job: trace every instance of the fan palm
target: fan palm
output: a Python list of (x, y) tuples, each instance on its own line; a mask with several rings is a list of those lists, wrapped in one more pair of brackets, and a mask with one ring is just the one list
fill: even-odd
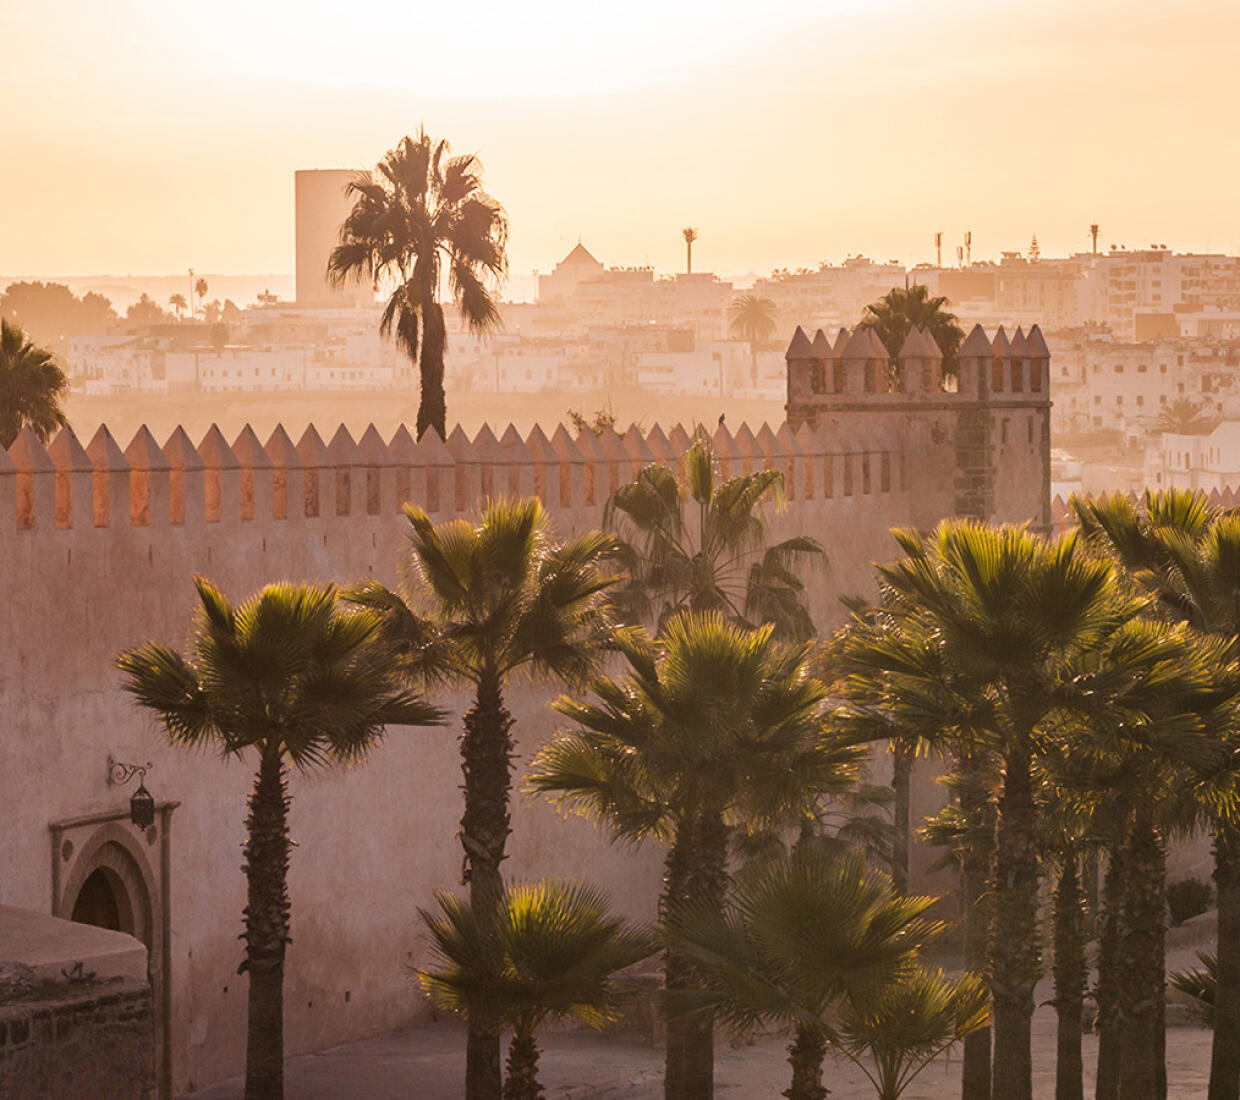
[(178, 321), (187, 307), (185, 296), (179, 293), (175, 293), (168, 298), (168, 303), (176, 312)]
[(854, 1001), (860, 1014), (881, 1004), (884, 995), (924, 944), (942, 932), (942, 925), (923, 918), (935, 898), (899, 898), (885, 874), (868, 868), (859, 855), (832, 856), (804, 848), (785, 861), (753, 863), (737, 874), (728, 905), (721, 907), (715, 899), (697, 898), (672, 910), (667, 929), (668, 944), (687, 956), (703, 985), (701, 990), (668, 992), (670, 1014), (701, 1014), (709, 1010), (738, 1029), (773, 1020), (793, 1025), (795, 1038), (788, 1051), (792, 1074), (788, 1100), (823, 1100), (822, 1061), (834, 1032), (829, 1016), (843, 1001)]
[(451, 295), (469, 329), (479, 334), (498, 327), (500, 318), (486, 279), (500, 279), (507, 271), (506, 249), (508, 226), (502, 207), (481, 188), (481, 166), (475, 155), (451, 156), (447, 141), (434, 141), (421, 129), (416, 139), (405, 136), (371, 172), (360, 173), (347, 189), (356, 201), (340, 230), (340, 242), (328, 260), (328, 275), (338, 286), (350, 278), (365, 278), (375, 289), (395, 283), (381, 317), (380, 330), (384, 337), (394, 332), (397, 345), (420, 369), (421, 394), (417, 420), (418, 438), (430, 427), (446, 438), (444, 375), (445, 328), (440, 296), (445, 273)]
[[(611, 538), (594, 531), (557, 543), (544, 510), (536, 498), (488, 501), (476, 523), (461, 519), (435, 525), (423, 510), (406, 505), (410, 543), (407, 584), (402, 596), (371, 580), (348, 589), (347, 598), (381, 616), (405, 673), (416, 682), (469, 684), (475, 696), (464, 718), (461, 748), (465, 807), (459, 834), (464, 851), (464, 877), (475, 914), (485, 924), (499, 910), (503, 895), (501, 868), (510, 829), (509, 807), (513, 750), (512, 719), (503, 696), (511, 678), (524, 673), (578, 685), (590, 675), (609, 626), (602, 610), (602, 595), (612, 582), (600, 572), (599, 562), (614, 549)], [(478, 1013), (471, 1016), (467, 1076), (467, 1100), (493, 1099), (500, 1087), (499, 1030)]]
[(1204, 417), (1204, 405), (1187, 398), (1178, 398), (1159, 412), (1155, 427), (1162, 432), (1181, 434), (1197, 434), (1206, 429), (1206, 421)]
[(487, 929), (466, 901), (445, 892), (436, 895), (442, 914), (419, 911), (432, 937), (436, 968), (419, 971), (422, 987), (436, 1004), (471, 1018), (475, 1015), (495, 1015), (515, 1031), (509, 1049), (504, 1100), (535, 1100), (544, 1093), (538, 1081), (539, 1052), (534, 1032), (548, 1018), (576, 1017), (597, 1028), (616, 1020), (626, 988), (615, 973), (651, 956), (658, 948), (658, 939), (646, 930), (626, 928), (623, 922), (608, 916), (608, 899), (597, 890), (576, 883), (548, 882), (518, 886), (506, 892), (495, 929)]
[(752, 382), (756, 385), (757, 377), (756, 353), (758, 344), (771, 339), (776, 331), (777, 306), (772, 299), (753, 294), (744, 294), (735, 299), (729, 310), (729, 327), (733, 335), (748, 342), (750, 346)]
[(916, 965), (886, 987), (872, 1006), (849, 999), (844, 1002), (837, 1026), (841, 1051), (862, 1068), (876, 1088), (878, 1100), (898, 1100), (923, 1069), (958, 1042), (986, 1027), (990, 1016), (987, 995), (982, 981), (972, 973), (953, 979)]
[(896, 363), (905, 339), (913, 327), (925, 328), (930, 332), (943, 356), (942, 368), (945, 376), (954, 377), (957, 371), (957, 356), (964, 334), (955, 315), (948, 311), (949, 301), (945, 296), (931, 297), (925, 285), (915, 285), (910, 288), (894, 288), (879, 300), (867, 306), (859, 325), (873, 329), (887, 350), (892, 363)]
[[(1073, 512), (1088, 537), (1114, 555), (1140, 586), (1155, 597), (1165, 618), (1182, 620), (1235, 646), (1240, 628), (1240, 518), (1214, 510), (1203, 493), (1171, 489), (1161, 493), (1147, 493), (1140, 506), (1120, 494), (1089, 501), (1073, 498)], [(1212, 1051), (1209, 1100), (1234, 1100), (1240, 1093), (1240, 808), (1237, 804), (1240, 775), (1240, 735), (1233, 724), (1219, 735), (1229, 752), (1224, 765), (1202, 789), (1202, 807), (1213, 832), (1218, 912), (1218, 1004)]]
[(53, 354), (28, 340), (20, 326), (0, 317), (0, 448), (9, 448), (24, 426), (29, 426), (40, 440), (46, 442), (53, 431), (67, 423), (60, 403), (68, 388), (68, 383)]
[(1073, 534), (1046, 543), (1022, 529), (946, 520), (926, 539), (912, 532), (895, 533), (908, 556), (878, 571), (891, 603), (930, 627), (939, 652), (938, 664), (923, 668), (901, 664), (876, 647), (872, 661), (880, 668), (885, 662), (914, 684), (924, 683), (918, 704), (942, 707), (941, 725), (959, 739), (962, 750), (992, 755), (1000, 774), (992, 877), (1006, 886), (994, 894), (990, 978), (994, 1009), (994, 1095), (1017, 1100), (1030, 1100), (1032, 1089), (1031, 1036), (1034, 985), (1040, 974), (1037, 911), (1040, 866), (1035, 825), (1038, 816), (1036, 770), (1045, 745), (1065, 730), (1097, 725), (1100, 736), (1142, 724), (1154, 698), (1186, 674), (1188, 642), (1135, 620), (1149, 603), (1128, 590), (1111, 561), (1090, 554)]
[(710, 441), (701, 433), (685, 454), (684, 477), (667, 467), (654, 464), (644, 467), (633, 481), (619, 487), (604, 507), (604, 525), (620, 537), (618, 557), (625, 576), (612, 597), (624, 618), (633, 624), (653, 621), (659, 627), (679, 611), (717, 611), (743, 626), (772, 622), (778, 637), (804, 641), (815, 633), (805, 598), (805, 584), (794, 570), (799, 562), (826, 563), (826, 553), (816, 539), (802, 535), (767, 546), (761, 508), (764, 503), (782, 504), (784, 477), (777, 469), (742, 473), (720, 481)]
[[(670, 620), (655, 641), (638, 628), (620, 631), (615, 642), (629, 669), (622, 680), (603, 677), (594, 682), (595, 703), (562, 698), (555, 705), (577, 728), (559, 734), (538, 753), (531, 765), (528, 784), (563, 807), (607, 823), (616, 837), (637, 843), (651, 837), (669, 844), (662, 902), (665, 914), (694, 898), (721, 907), (726, 890), (726, 860), (730, 835), (741, 830), (794, 823), (811, 814), (817, 794), (854, 776), (863, 754), (856, 748), (827, 742), (822, 735), (827, 688), (808, 673), (809, 648), (774, 643), (770, 625), (754, 631), (726, 621), (718, 614), (685, 613)], [(668, 1100), (708, 1100), (712, 1092), (713, 1045), (709, 1018), (669, 1023), (665, 1090)], [(691, 977), (685, 957), (673, 950), (668, 957), (665, 979), (668, 989), (690, 988)]]
[(1202, 966), (1190, 970), (1173, 972), (1168, 979), (1171, 986), (1192, 1000), (1195, 1013), (1202, 1025), (1211, 1028), (1215, 1026), (1215, 1006), (1217, 994), (1218, 960), (1216, 954), (1208, 952), (1198, 952), (1197, 957)]
[(440, 711), (393, 682), (389, 652), (381, 637), (381, 621), (372, 613), (340, 610), (334, 586), (271, 584), (236, 607), (206, 579), (194, 578), (200, 604), (195, 615), (188, 656), (153, 642), (121, 654), (117, 662), (137, 703), (157, 714), (173, 744), (195, 747), (213, 745), (236, 757), (252, 750), (259, 767), (249, 802), (244, 868), (248, 885), (242, 970), (250, 972), (245, 1096), (254, 1100), (283, 1097), (283, 972), (290, 911), (287, 882), (289, 856), (287, 772), (337, 763), (348, 765), (360, 761), (390, 725), (431, 725), (441, 723)]

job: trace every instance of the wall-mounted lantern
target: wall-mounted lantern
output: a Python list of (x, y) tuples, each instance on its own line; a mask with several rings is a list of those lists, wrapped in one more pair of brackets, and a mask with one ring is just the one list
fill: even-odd
[(153, 825), (155, 817), (155, 801), (144, 785), (145, 774), (153, 766), (149, 762), (144, 765), (117, 762), (109, 755), (108, 760), (108, 786), (125, 784), (137, 774), (140, 784), (130, 799), (130, 818), (133, 825), (143, 831)]

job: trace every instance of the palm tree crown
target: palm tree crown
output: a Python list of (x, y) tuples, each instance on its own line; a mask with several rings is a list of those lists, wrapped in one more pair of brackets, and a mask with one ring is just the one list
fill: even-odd
[(773, 299), (753, 294), (744, 294), (735, 299), (729, 308), (729, 326), (732, 333), (753, 345), (771, 339), (776, 330), (777, 307)]
[(867, 306), (860, 324), (875, 330), (893, 362), (897, 362), (904, 341), (912, 327), (927, 328), (942, 353), (944, 376), (955, 377), (957, 370), (957, 356), (964, 334), (955, 315), (948, 311), (949, 301), (945, 296), (931, 297), (927, 288), (921, 284), (908, 288), (894, 288), (879, 300)]
[(434, 141), (421, 129), (416, 139), (405, 136), (371, 172), (360, 173), (347, 189), (356, 201), (340, 231), (340, 243), (329, 256), (328, 276), (339, 285), (352, 276), (367, 279), (377, 292), (381, 285), (395, 283), (380, 320), (383, 336), (394, 332), (398, 346), (414, 361), (421, 345), (420, 371), (422, 391), (417, 423), (419, 439), (429, 426), (446, 438), (446, 412), (443, 389), (444, 324), (440, 298), (442, 276), (446, 275), (451, 295), (469, 329), (480, 333), (499, 326), (499, 313), (485, 280), (506, 275), (507, 220), (501, 206), (481, 188), (480, 161), (473, 155), (451, 156), (447, 141)]
[(825, 564), (827, 554), (815, 539), (801, 535), (767, 547), (760, 509), (764, 502), (781, 503), (784, 477), (777, 469), (738, 474), (721, 482), (710, 442), (700, 434), (685, 456), (684, 478), (665, 466), (650, 464), (631, 482), (618, 488), (606, 505), (603, 523), (620, 536), (619, 559), (626, 577), (616, 589), (614, 601), (628, 621), (663, 623), (681, 610), (718, 611), (739, 624), (773, 623), (779, 637), (801, 640), (814, 636), (814, 625), (806, 605), (804, 584), (792, 569), (800, 560)]
[(21, 327), (5, 319), (0, 319), (0, 448), (10, 447), (23, 427), (28, 425), (41, 441), (46, 442), (53, 431), (67, 423), (60, 402), (68, 388), (67, 380), (51, 352), (36, 345), (26, 337)]
[(658, 940), (645, 929), (631, 929), (608, 915), (607, 897), (591, 887), (566, 881), (519, 885), (507, 891), (494, 930), (489, 930), (465, 901), (444, 891), (436, 895), (441, 914), (419, 910), (432, 938), (435, 967), (418, 971), (423, 988), (435, 1003), (470, 1018), (492, 1012), (515, 1031), (509, 1053), (504, 1100), (535, 1100), (543, 1094), (537, 1080), (538, 1052), (534, 1033), (546, 1018), (576, 1017), (597, 1028), (618, 1019), (626, 986), (615, 974), (657, 951)]

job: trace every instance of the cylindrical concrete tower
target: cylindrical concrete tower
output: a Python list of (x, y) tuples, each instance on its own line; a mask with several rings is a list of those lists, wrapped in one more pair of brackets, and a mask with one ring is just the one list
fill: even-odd
[(303, 307), (347, 307), (370, 297), (369, 288), (350, 283), (339, 289), (333, 288), (327, 278), (327, 261), (332, 250), (339, 242), (339, 229), (352, 207), (352, 201), (345, 190), (357, 173), (347, 169), (316, 169), (295, 171), (296, 265), (296, 303)]

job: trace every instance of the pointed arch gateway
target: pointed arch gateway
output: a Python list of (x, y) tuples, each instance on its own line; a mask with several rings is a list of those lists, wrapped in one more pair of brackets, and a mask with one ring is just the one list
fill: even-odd
[(171, 813), (180, 803), (167, 802), (158, 804), (155, 824), (141, 832), (130, 824), (128, 809), (53, 822), (49, 826), (52, 842), (52, 914), (57, 917), (107, 928), (130, 935), (146, 946), (155, 1032), (157, 1095), (172, 1097), (169, 880)]

